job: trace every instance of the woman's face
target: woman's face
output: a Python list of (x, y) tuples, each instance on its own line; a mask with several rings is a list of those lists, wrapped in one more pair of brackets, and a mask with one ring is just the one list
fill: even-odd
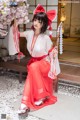
[(44, 24), (40, 21), (36, 19), (33, 21), (33, 23), (34, 29), (37, 30), (41, 30), (41, 29), (43, 25)]

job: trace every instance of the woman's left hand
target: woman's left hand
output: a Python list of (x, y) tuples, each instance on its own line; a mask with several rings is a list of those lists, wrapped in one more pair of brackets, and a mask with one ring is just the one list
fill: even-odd
[(55, 58), (57, 56), (58, 52), (58, 47), (56, 45), (53, 50), (53, 57)]
[(57, 56), (58, 52), (58, 47), (56, 45), (51, 51), (50, 53), (49, 51), (49, 55), (51, 58), (55, 58)]

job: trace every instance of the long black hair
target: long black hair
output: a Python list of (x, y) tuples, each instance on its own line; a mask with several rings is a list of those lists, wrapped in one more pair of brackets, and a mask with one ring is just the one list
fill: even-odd
[(39, 20), (41, 24), (43, 24), (42, 28), (41, 29), (41, 33), (43, 33), (47, 30), (48, 24), (48, 18), (46, 14), (47, 13), (41, 12), (38, 13), (33, 16), (32, 22), (35, 20)]

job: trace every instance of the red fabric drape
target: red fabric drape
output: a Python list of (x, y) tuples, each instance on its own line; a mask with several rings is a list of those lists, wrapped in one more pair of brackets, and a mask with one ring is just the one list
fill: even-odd
[[(26, 104), (29, 108), (37, 110), (35, 109), (39, 109), (47, 105), (55, 103), (57, 100), (57, 99), (53, 94), (53, 81), (52, 79), (48, 77), (48, 73), (50, 69), (50, 64), (46, 61), (41, 58), (32, 58), (29, 62), (28, 67), (27, 65), (28, 69), (28, 73), (25, 84), (23, 93), (22, 102), (22, 103)], [(34, 102), (43, 98), (45, 98), (46, 97), (50, 98), (46, 100), (43, 105), (37, 106), (35, 105)]]

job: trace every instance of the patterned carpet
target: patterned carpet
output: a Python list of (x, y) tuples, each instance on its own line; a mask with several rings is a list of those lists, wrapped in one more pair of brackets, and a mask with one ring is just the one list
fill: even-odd
[[(20, 83), (19, 85), (18, 76), (13, 73), (7, 72), (3, 72), (1, 69), (0, 74), (0, 118), (1, 118), (0, 120), (1, 120), (6, 117), (6, 119), (4, 120), (44, 120), (41, 118), (39, 118), (35, 116), (28, 114), (30, 115), (26, 118), (27, 117), (19, 118), (19, 117), (17, 113), (17, 111), (19, 107), (22, 95), (23, 88), (24, 84), (24, 80), (21, 85)], [(67, 82), (68, 83), (62, 82), (64, 81), (59, 81), (58, 90), (58, 94), (62, 94), (69, 95), (77, 97), (80, 97), (80, 85), (73, 85)]]

